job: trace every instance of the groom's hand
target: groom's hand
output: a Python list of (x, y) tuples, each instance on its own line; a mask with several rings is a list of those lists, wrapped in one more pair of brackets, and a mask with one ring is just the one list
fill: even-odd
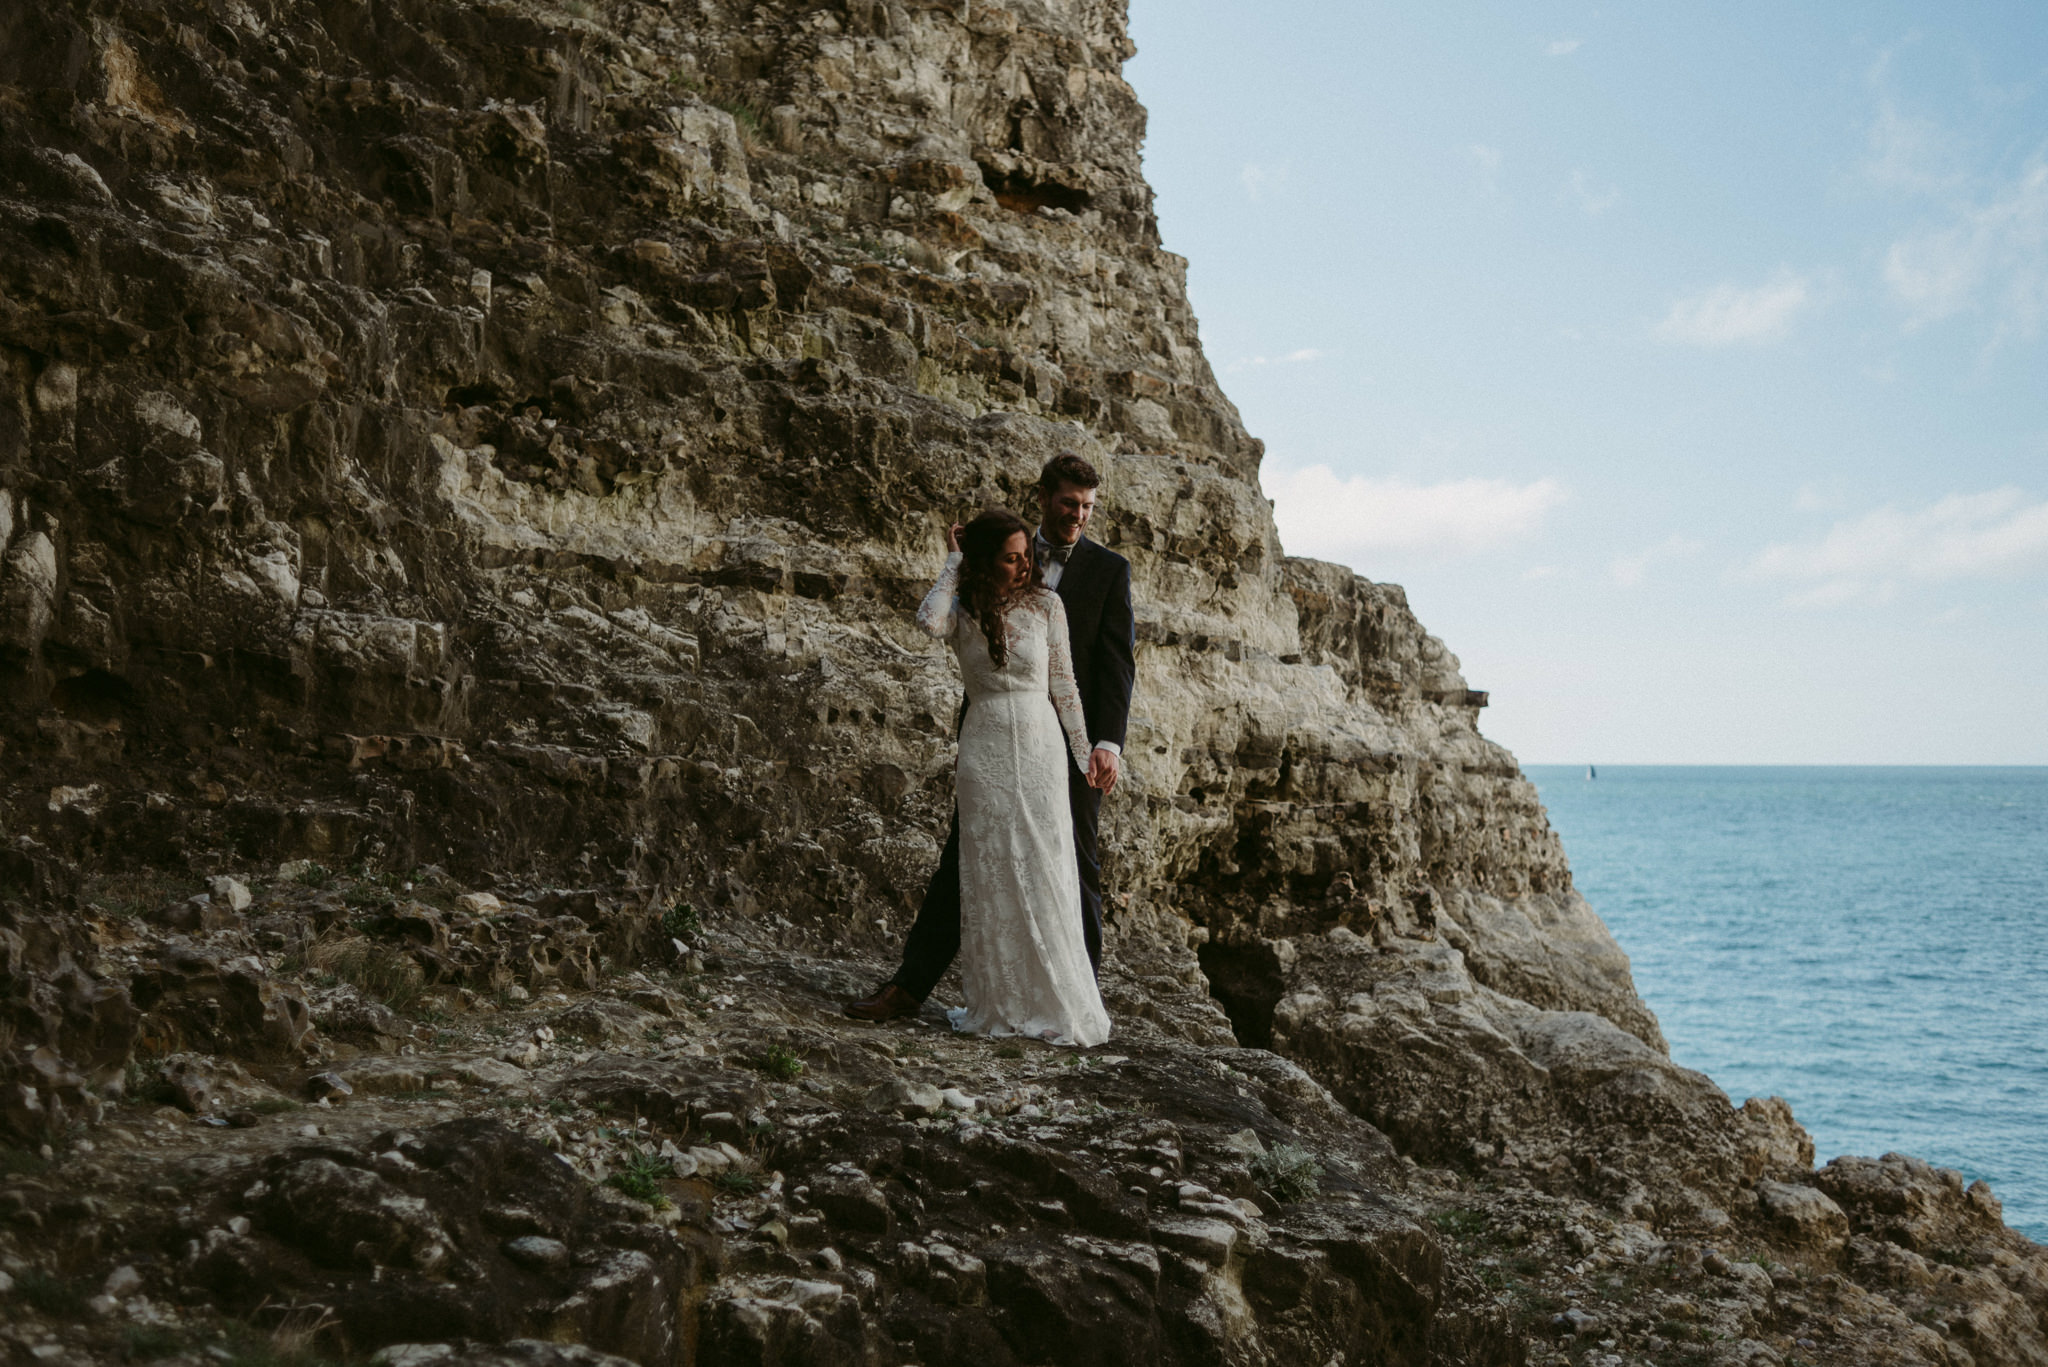
[(1118, 779), (1120, 766), (1118, 756), (1110, 751), (1098, 748), (1091, 752), (1087, 777), (1090, 785), (1107, 794), (1113, 787)]

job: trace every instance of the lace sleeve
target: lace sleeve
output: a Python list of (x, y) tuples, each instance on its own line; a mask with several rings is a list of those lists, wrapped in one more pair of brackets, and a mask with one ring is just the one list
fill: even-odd
[(1049, 662), (1048, 673), (1049, 693), (1069, 742), (1075, 762), (1083, 772), (1087, 770), (1091, 747), (1086, 732), (1085, 719), (1074, 670), (1067, 618), (1063, 602), (1049, 591), (1044, 595), (1048, 626)]
[(919, 606), (915, 617), (919, 627), (928, 634), (939, 639), (949, 638), (961, 613), (957, 593), (960, 567), (963, 559), (961, 552), (953, 552), (948, 555), (940, 577)]

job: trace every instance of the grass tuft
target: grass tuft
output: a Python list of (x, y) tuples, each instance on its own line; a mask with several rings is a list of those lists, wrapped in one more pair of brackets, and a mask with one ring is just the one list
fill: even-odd
[(123, 1333), (122, 1354), (124, 1360), (132, 1362), (149, 1362), (181, 1352), (186, 1346), (185, 1336), (176, 1329), (159, 1325), (131, 1325)]
[(177, 1098), (176, 1092), (164, 1075), (159, 1061), (131, 1058), (124, 1068), (123, 1095), (138, 1103), (161, 1105), (175, 1105)]
[(715, 1175), (711, 1180), (714, 1186), (724, 1193), (735, 1195), (747, 1195), (760, 1191), (765, 1185), (765, 1180), (759, 1169), (736, 1165)]
[(701, 932), (701, 918), (693, 905), (679, 901), (669, 907), (662, 917), (661, 924), (662, 933), (670, 939), (690, 940)]
[(333, 870), (321, 864), (310, 862), (294, 875), (294, 881), (309, 888), (316, 889), (326, 888), (333, 880), (335, 875)]
[(747, 151), (752, 152), (767, 142), (766, 121), (760, 110), (749, 101), (735, 99), (719, 101), (715, 105), (733, 118), (740, 137)]
[(793, 1081), (802, 1076), (806, 1066), (801, 1056), (785, 1046), (778, 1044), (770, 1047), (759, 1061), (759, 1069), (773, 1078), (785, 1081)]
[(28, 1270), (17, 1277), (14, 1292), (16, 1298), (45, 1315), (63, 1318), (82, 1316), (88, 1308), (89, 1297), (85, 1289), (76, 1283), (38, 1270)]
[(0, 1146), (0, 1177), (39, 1174), (51, 1166), (50, 1160), (44, 1159), (39, 1152), (27, 1149)]
[(1312, 1199), (1320, 1193), (1320, 1164), (1311, 1152), (1297, 1144), (1281, 1143), (1252, 1162), (1252, 1175), (1261, 1187), (1282, 1202), (1297, 1202)]
[(318, 1351), (319, 1338), (338, 1324), (336, 1317), (325, 1306), (310, 1306), (288, 1311), (268, 1332), (246, 1325), (235, 1326), (219, 1349), (209, 1350), (208, 1356), (216, 1358), (228, 1367), (333, 1367), (333, 1360)]
[(629, 1149), (623, 1165), (604, 1180), (605, 1184), (658, 1210), (668, 1208), (670, 1203), (659, 1187), (659, 1182), (674, 1177), (673, 1163), (654, 1153), (635, 1148)]
[(1483, 1232), (1489, 1222), (1487, 1216), (1481, 1212), (1457, 1208), (1437, 1212), (1431, 1218), (1432, 1225), (1440, 1233), (1462, 1240), (1470, 1239)]
[(308, 966), (351, 985), (396, 1011), (404, 1012), (419, 1002), (424, 989), (424, 974), (412, 957), (400, 950), (379, 944), (357, 934), (317, 941), (305, 954)]

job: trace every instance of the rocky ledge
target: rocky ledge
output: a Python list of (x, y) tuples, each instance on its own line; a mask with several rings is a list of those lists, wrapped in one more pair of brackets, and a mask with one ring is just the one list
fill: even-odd
[[(0, 1194), (8, 1351), (23, 1362), (505, 1364), (860, 1363), (2028, 1363), (2041, 1361), (2048, 1255), (2004, 1227), (1990, 1190), (1909, 1158), (1839, 1159), (1820, 1170), (1782, 1102), (1738, 1109), (1645, 1046), (1605, 1056), (1573, 1016), (1517, 1010), (1446, 974), (1394, 978), (1338, 1009), (1284, 1003), (1278, 1026), (1322, 1018), (1336, 1041), (1370, 1033), (1356, 1018), (1408, 1003), (1407, 1050), (1441, 1055), (1423, 1077), (1463, 1070), (1465, 1096), (1523, 1108), (1485, 1150), (1430, 1156), (1447, 1095), (1404, 1080), (1406, 1124), (1375, 1128), (1360, 1072), (1407, 1079), (1416, 1059), (1304, 1047), (1299, 1062), (1237, 1043), (1188, 946), (1124, 947), (1104, 980), (1119, 1034), (1096, 1051), (953, 1036), (935, 1005), (918, 1019), (867, 1027), (838, 1013), (885, 965), (780, 943), (756, 922), (672, 910), (638, 967), (530, 946), (601, 946), (580, 918), (462, 888), (432, 868), (408, 884), (295, 864), (250, 886), (224, 876), (202, 896), (220, 924), (196, 934), (162, 927), (191, 908), (186, 888), (132, 888), (130, 908), (82, 916), (103, 983), (124, 976), (149, 1009), (100, 1013), (132, 1047), (109, 1085), (73, 1085), (79, 1120), (38, 1150), (10, 1150)], [(1403, 962), (1340, 928), (1306, 953)], [(438, 972), (466, 948), (511, 940), (518, 962)], [(17, 922), (18, 982), (60, 931)]]
[[(307, 0), (62, 0), (0, 11), (0, 1265), (1, 1345), (22, 1362), (763, 1363), (1127, 1362), (2044, 1363), (2043, 1255), (2003, 1226), (1991, 1192), (1905, 1158), (1814, 1160), (1783, 1102), (1731, 1100), (1676, 1064), (1512, 757), (1478, 731), (1485, 701), (1393, 587), (1283, 553), (1256, 478), (1261, 454), (1210, 369), (1138, 162), (1145, 116), (1120, 70), (1132, 50), (1117, 0)], [(1112, 1045), (1077, 1055), (947, 1037), (936, 1020), (861, 1028), (836, 1014), (896, 953), (950, 807), (952, 672), (909, 622), (949, 519), (1023, 492), (1044, 458), (1066, 447), (1106, 473), (1097, 533), (1132, 562), (1141, 641), (1128, 773), (1106, 808)]]

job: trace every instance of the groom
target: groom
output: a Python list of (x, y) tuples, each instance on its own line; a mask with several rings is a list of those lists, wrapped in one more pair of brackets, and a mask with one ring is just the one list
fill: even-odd
[[(1093, 743), (1088, 775), (1069, 771), (1069, 796), (1081, 891), (1084, 937), (1091, 964), (1099, 975), (1102, 949), (1100, 871), (1096, 839), (1101, 798), (1118, 779), (1134, 677), (1134, 623), (1129, 562), (1083, 535), (1094, 509), (1100, 479), (1094, 467), (1076, 453), (1063, 452), (1045, 465), (1035, 490), (1042, 518), (1032, 541), (1045, 585), (1060, 596), (1068, 616), (1074, 667), (1088, 735)], [(902, 965), (892, 979), (869, 997), (845, 1004), (845, 1014), (862, 1020), (883, 1021), (915, 1014), (958, 952), (961, 932), (960, 838), (957, 808), (941, 858), (906, 942)]]

